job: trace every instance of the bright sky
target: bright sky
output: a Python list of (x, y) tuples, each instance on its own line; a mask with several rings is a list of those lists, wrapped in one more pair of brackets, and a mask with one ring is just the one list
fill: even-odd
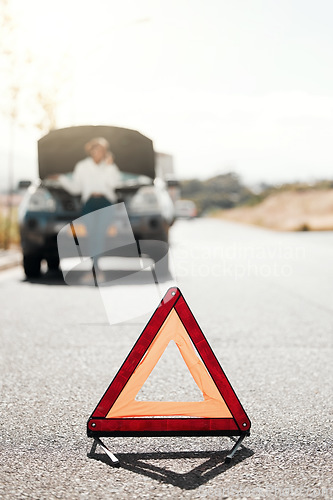
[[(28, 48), (40, 63), (40, 86), (61, 85), (61, 100), (57, 114), (59, 127), (86, 124), (106, 124), (134, 128), (153, 139), (156, 150), (174, 155), (176, 172), (180, 178), (207, 177), (231, 170), (238, 172), (246, 182), (255, 183), (260, 181), (275, 182), (299, 179), (333, 178), (333, 67), (331, 63), (333, 51), (333, 1), (327, 0), (97, 0), (91, 2), (68, 0), (49, 2), (42, 0), (11, 0), (20, 30), (19, 44)], [(39, 133), (27, 128), (16, 131), (15, 171), (19, 178), (31, 178), (37, 175), (35, 142)], [(1, 180), (6, 166), (6, 144), (1, 144)], [(1, 119), (1, 134), (8, 138), (8, 123)]]

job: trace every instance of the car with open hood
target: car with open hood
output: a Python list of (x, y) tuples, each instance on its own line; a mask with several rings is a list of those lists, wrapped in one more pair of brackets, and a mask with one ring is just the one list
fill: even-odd
[[(160, 242), (168, 243), (168, 231), (175, 218), (174, 205), (168, 193), (165, 182), (155, 176), (155, 153), (152, 141), (137, 131), (113, 126), (75, 126), (51, 131), (38, 141), (38, 155), (39, 179), (28, 187), (19, 210), (19, 220), (24, 270), (28, 278), (39, 276), (42, 261), (46, 260), (49, 270), (56, 270), (59, 266), (59, 257), (57, 243), (57, 235), (65, 225), (80, 217), (82, 204), (80, 196), (74, 196), (62, 188), (58, 180), (49, 177), (60, 174), (71, 175), (76, 164), (86, 156), (84, 146), (92, 137), (104, 137), (109, 143), (122, 176), (122, 182), (116, 190), (118, 203), (124, 201), (135, 239), (136, 240), (150, 240), (146, 254), (156, 262), (162, 258)], [(167, 259), (163, 259), (167, 267)]]

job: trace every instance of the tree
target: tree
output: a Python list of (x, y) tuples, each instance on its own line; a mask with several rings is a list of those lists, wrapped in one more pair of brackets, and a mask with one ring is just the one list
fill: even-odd
[[(19, 126), (38, 129), (43, 135), (57, 126), (57, 110), (64, 84), (69, 78), (70, 62), (66, 56), (60, 54), (56, 60), (49, 61), (37, 54), (31, 52), (28, 47), (20, 42), (19, 36), (19, 27), (15, 19), (12, 8), (11, 0), (0, 0), (0, 70), (2, 76), (0, 86), (0, 90), (2, 98), (0, 110), (1, 115), (8, 121), (9, 137), (8, 146), (7, 181), (7, 217), (4, 229), (4, 247), (8, 248), (10, 244), (10, 235), (13, 215), (12, 196), (14, 189), (14, 164), (15, 142), (15, 131)], [(43, 81), (40, 75), (47, 75), (47, 79)]]
[(25, 59), (26, 54), (22, 53), (18, 48), (15, 25), (13, 18), (11, 14), (9, 0), (0, 0), (0, 57), (3, 80), (5, 87), (2, 91), (2, 95), (7, 98), (2, 101), (6, 104), (1, 111), (9, 120), (9, 151), (7, 169), (8, 176), (7, 215), (4, 230), (3, 245), (6, 250), (10, 244), (10, 237), (13, 214), (13, 210), (12, 197), (14, 189), (14, 155), (15, 133), (15, 127), (18, 117), (18, 104), (21, 87), (21, 72), (27, 59)]

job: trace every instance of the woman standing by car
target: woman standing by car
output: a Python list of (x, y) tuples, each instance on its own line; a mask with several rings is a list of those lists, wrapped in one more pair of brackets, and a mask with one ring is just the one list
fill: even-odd
[(82, 215), (89, 213), (117, 202), (115, 189), (119, 184), (121, 178), (119, 168), (115, 165), (113, 156), (109, 149), (109, 142), (104, 138), (100, 137), (91, 140), (85, 144), (85, 150), (89, 156), (76, 164), (71, 178), (65, 175), (60, 175), (58, 179), (64, 189), (75, 195), (81, 195), (83, 203), (82, 211)]
[(85, 220), (88, 233), (90, 254), (93, 260), (93, 264), (96, 272), (98, 269), (98, 256), (103, 252), (104, 248), (105, 232), (111, 220), (101, 211), (95, 217), (88, 214), (109, 206), (117, 202), (115, 189), (120, 184), (121, 176), (119, 169), (114, 162), (113, 156), (109, 149), (109, 143), (104, 137), (98, 137), (90, 140), (85, 146), (85, 150), (89, 156), (76, 164), (72, 176), (62, 175), (56, 177), (65, 190), (74, 195), (80, 195), (83, 203), (82, 210), (82, 216), (87, 216)]

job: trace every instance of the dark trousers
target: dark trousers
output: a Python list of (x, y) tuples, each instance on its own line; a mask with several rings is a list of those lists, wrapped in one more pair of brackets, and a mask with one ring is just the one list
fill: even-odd
[(98, 197), (91, 197), (85, 202), (82, 208), (82, 216), (87, 216), (84, 222), (86, 226), (89, 240), (88, 249), (89, 247), (89, 253), (93, 260), (93, 264), (96, 270), (98, 267), (98, 257), (106, 251), (105, 244), (106, 231), (107, 231), (108, 226), (113, 223), (107, 213), (99, 212), (99, 210), (110, 206), (113, 204), (106, 198), (102, 196)]
[(112, 205), (112, 204), (108, 199), (103, 196), (99, 196), (101, 197), (92, 197), (87, 200), (84, 204), (82, 208), (82, 216), (90, 213), (100, 209), (105, 208)]

